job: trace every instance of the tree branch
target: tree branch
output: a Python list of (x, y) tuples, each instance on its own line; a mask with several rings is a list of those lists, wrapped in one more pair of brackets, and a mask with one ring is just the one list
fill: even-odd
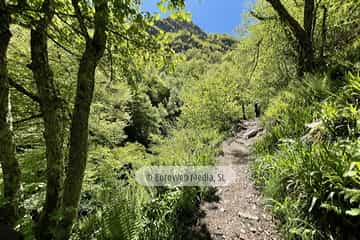
[[(83, 35), (82, 34), (81, 30), (80, 30), (76, 28), (75, 27), (73, 24), (71, 24), (68, 22), (62, 17), (60, 16), (62, 15), (56, 15), (56, 17), (66, 25), (77, 34)], [(54, 25), (53, 23), (52, 25)]]
[(324, 51), (326, 43), (327, 37), (327, 16), (328, 10), (326, 6), (323, 6), (323, 11), (322, 28), (321, 34), (322, 42), (320, 52), (320, 56), (322, 61), (326, 60), (325, 59), (325, 56)]
[(69, 53), (69, 54), (79, 58), (82, 57), (78, 54), (77, 54), (71, 50), (67, 48), (56, 40), (55, 37), (54, 37), (47, 33), (47, 37), (57, 46), (62, 49), (66, 52)]
[(32, 120), (38, 118), (40, 118), (44, 115), (40, 113), (37, 114), (33, 115), (29, 117), (15, 121), (14, 120), (14, 124), (19, 124)]
[(12, 79), (12, 78), (8, 77), (10, 85), (16, 89), (18, 91), (22, 93), (30, 98), (34, 101), (38, 103), (40, 103), (40, 98), (35, 94), (27, 90), (21, 85), (17, 83)]
[(84, 19), (81, 13), (81, 10), (79, 6), (79, 0), (72, 0), (72, 4), (74, 8), (76, 17), (78, 21), (80, 27), (81, 33), (88, 43), (89, 40), (90, 42), (90, 36), (89, 36), (87, 28), (84, 21), (83, 21)]
[(278, 14), (281, 20), (286, 23), (296, 37), (297, 40), (304, 44), (305, 43), (307, 39), (307, 35), (305, 31), (297, 20), (292, 16), (290, 14), (280, 0), (267, 0), (265, 1), (269, 2)]
[(257, 67), (260, 54), (261, 42), (262, 44), (263, 39), (261, 39), (257, 42), (256, 47), (257, 47), (256, 49), (256, 53), (254, 57), (254, 63), (249, 79), (250, 81), (253, 77), (253, 73), (254, 74)]
[(260, 15), (256, 12), (254, 11), (250, 11), (250, 15), (259, 20), (262, 21), (278, 20), (278, 17), (274, 16), (264, 16)]

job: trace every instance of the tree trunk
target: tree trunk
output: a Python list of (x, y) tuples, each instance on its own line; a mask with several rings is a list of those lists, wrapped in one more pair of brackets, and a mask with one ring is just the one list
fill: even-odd
[(0, 0), (0, 159), (3, 175), (3, 182), (4, 186), (3, 193), (5, 204), (2, 208), (2, 215), (0, 220), (6, 221), (6, 223), (12, 226), (14, 225), (19, 216), (18, 211), (18, 198), (20, 190), (21, 180), (21, 174), (20, 167), (15, 155), (15, 148), (14, 137), (12, 129), (12, 125), (11, 108), (10, 97), (9, 82), (7, 68), (7, 50), (11, 36), (10, 27), (10, 15), (7, 8), (5, 0)]
[[(92, 39), (87, 35), (87, 31), (82, 31), (86, 41), (86, 47), (81, 59), (77, 79), (77, 88), (71, 126), (70, 139), (69, 161), (68, 163), (64, 188), (63, 205), (64, 216), (60, 228), (59, 239), (68, 239), (70, 235), (72, 225), (77, 216), (77, 212), (87, 159), (88, 143), (88, 123), (91, 105), (93, 96), (95, 80), (95, 73), (98, 62), (104, 53), (106, 42), (106, 27), (108, 19), (108, 8), (106, 0), (95, 1), (95, 31)], [(80, 25), (83, 25), (83, 21), (79, 8), (77, 0), (73, 0), (73, 4)]]
[(301, 57), (303, 62), (303, 66), (304, 66), (303, 72), (312, 72), (314, 69), (314, 60), (313, 39), (313, 35), (315, 16), (315, 0), (305, 0), (304, 11), (304, 28), (306, 35), (306, 40), (301, 45), (302, 56)]
[(327, 38), (327, 18), (328, 10), (326, 6), (323, 6), (323, 12), (321, 37), (322, 40), (320, 52), (320, 64), (323, 68), (324, 67), (326, 66), (325, 55), (325, 50)]
[(315, 9), (315, 0), (305, 0), (304, 11), (304, 29), (307, 35), (307, 39), (308, 37), (312, 41), (314, 23)]
[(241, 105), (242, 105), (243, 121), (244, 120), (248, 119), (246, 117), (245, 103), (244, 100)]
[(47, 31), (48, 25), (53, 17), (52, 0), (48, 0), (44, 2), (42, 9), (46, 15), (36, 23), (34, 28), (31, 29), (31, 56), (32, 60), (31, 67), (37, 87), (40, 100), (40, 108), (44, 121), (44, 137), (46, 146), (47, 174), (47, 182), (45, 203), (38, 223), (36, 223), (35, 232), (37, 239), (55, 239), (55, 233), (56, 219), (54, 217), (61, 209), (64, 174), (64, 142), (66, 118), (64, 105), (54, 81), (53, 73), (49, 65), (48, 59), (47, 36)]
[(299, 54), (298, 71), (298, 76), (303, 77), (305, 72), (313, 72), (315, 67), (314, 64), (314, 53), (312, 41), (306, 41), (300, 44)]
[(297, 40), (299, 44), (298, 57), (298, 75), (303, 76), (305, 72), (312, 72), (314, 69), (314, 51), (312, 41), (313, 24), (315, 16), (314, 8), (315, 6), (314, 0), (305, 0), (304, 13), (304, 29), (300, 24), (287, 10), (280, 0), (267, 0), (278, 14), (280, 18), (291, 30), (293, 34)]

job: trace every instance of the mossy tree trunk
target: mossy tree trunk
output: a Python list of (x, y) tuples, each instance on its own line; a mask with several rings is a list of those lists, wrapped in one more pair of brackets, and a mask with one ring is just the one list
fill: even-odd
[(64, 176), (64, 148), (65, 128), (66, 120), (64, 104), (62, 100), (58, 89), (55, 83), (53, 73), (50, 67), (48, 59), (48, 48), (47, 44), (48, 40), (47, 34), (48, 28), (54, 14), (53, 5), (53, 0), (45, 0), (42, 6), (42, 11), (44, 15), (41, 19), (36, 22), (31, 30), (31, 58), (32, 60), (31, 67), (36, 84), (40, 101), (40, 108), (44, 121), (44, 137), (46, 146), (47, 178), (46, 197), (42, 212), (35, 228), (35, 232), (37, 239), (55, 239), (56, 214), (60, 213), (62, 202), (62, 196)]
[(69, 159), (64, 187), (63, 206), (64, 215), (60, 228), (59, 239), (68, 239), (70, 235), (72, 225), (77, 216), (77, 212), (84, 175), (87, 160), (88, 144), (88, 122), (93, 95), (95, 82), (95, 72), (99, 61), (103, 55), (105, 49), (107, 36), (106, 35), (106, 28), (108, 21), (108, 4), (106, 0), (99, 0), (94, 2), (95, 6), (95, 27), (93, 37), (90, 37), (83, 21), (78, 0), (73, 0), (72, 2), (84, 38), (86, 42), (86, 47), (81, 59), (77, 77), (77, 86), (75, 102), (72, 116), (72, 120), (70, 132), (70, 142)]
[(9, 80), (7, 68), (7, 51), (11, 36), (10, 27), (10, 15), (5, 0), (0, 0), (0, 159), (3, 175), (3, 183), (4, 187), (3, 192), (5, 203), (1, 212), (7, 216), (0, 216), (5, 219), (9, 225), (13, 225), (19, 216), (18, 211), (18, 198), (20, 190), (21, 180), (21, 174), (20, 167), (15, 155), (15, 148), (14, 137), (12, 129), (12, 125), (11, 108), (10, 97)]

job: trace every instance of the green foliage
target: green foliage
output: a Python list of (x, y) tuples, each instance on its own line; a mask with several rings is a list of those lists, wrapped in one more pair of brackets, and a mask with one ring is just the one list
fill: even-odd
[(289, 85), (287, 89), (282, 91), (270, 101), (262, 119), (265, 124), (265, 126), (268, 130), (266, 136), (258, 141), (255, 146), (258, 151), (265, 152), (274, 150), (277, 146), (277, 144), (283, 140), (300, 137), (306, 133), (306, 128), (305, 123), (310, 123), (313, 119), (313, 115), (317, 107), (317, 102), (323, 99), (327, 94), (329, 90), (327, 78), (320, 76), (308, 76), (303, 82), (295, 82)]
[(99, 200), (102, 204), (102, 206), (98, 207), (95, 212), (88, 216), (83, 217), (79, 222), (75, 229), (76, 229), (72, 239), (98, 239), (105, 240), (116, 239), (133, 240), (140, 239), (143, 228), (143, 223), (141, 210), (148, 197), (147, 192), (142, 187), (132, 184), (131, 186), (125, 187), (117, 182), (106, 182), (103, 186), (102, 190), (98, 193), (100, 194)]
[(137, 141), (143, 144), (148, 145), (151, 141), (152, 135), (159, 134), (160, 126), (161, 121), (159, 112), (158, 112), (157, 108), (152, 106), (149, 96), (141, 92), (136, 93), (130, 104), (129, 108), (132, 113), (130, 123), (125, 129), (129, 141)]
[[(294, 104), (299, 97), (289, 98), (289, 93), (282, 93), (282, 96), (287, 96), (286, 101), (280, 101), (278, 105), (270, 108), (264, 118), (283, 115), (287, 117), (285, 121), (281, 121), (275, 128), (270, 130), (258, 144), (256, 149), (259, 155), (254, 164), (254, 177), (258, 185), (262, 187), (268, 197), (273, 199), (273, 209), (284, 223), (283, 227), (290, 239), (342, 239), (350, 229), (356, 235), (359, 218), (360, 197), (359, 192), (359, 171), (358, 167), (360, 143), (358, 139), (359, 133), (357, 124), (359, 120), (358, 104), (356, 98), (359, 94), (359, 77), (349, 76), (350, 84), (343, 89), (339, 93), (328, 98), (324, 102), (301, 105)], [(309, 135), (313, 130), (306, 134), (307, 138), (302, 137), (306, 133), (305, 125), (312, 116), (320, 118), (323, 127), (316, 129), (316, 135)], [(307, 85), (308, 93), (314, 90)], [(290, 121), (287, 119), (290, 115), (294, 119)], [(319, 96), (318, 92), (313, 96)], [(336, 223), (337, 228), (333, 228)]]
[(177, 129), (173, 131), (170, 137), (163, 140), (162, 144), (153, 147), (152, 150), (155, 154), (152, 158), (155, 164), (160, 165), (181, 166), (208, 165), (215, 163), (215, 159), (217, 152), (217, 147), (223, 137), (215, 130), (209, 130), (189, 129), (186, 128), (182, 129)]
[(102, 239), (106, 240), (113, 239), (140, 239), (144, 226), (142, 209), (149, 200), (149, 192), (142, 186), (136, 183), (133, 177), (133, 173), (129, 173), (122, 167), (126, 164), (131, 163), (134, 171), (139, 168), (148, 164), (146, 160), (145, 148), (139, 144), (129, 144), (124, 147), (120, 147), (111, 149), (107, 147), (97, 146), (90, 149), (89, 163), (85, 178), (82, 197), (80, 203), (80, 219), (75, 228), (72, 239)]
[(158, 198), (155, 198), (145, 206), (145, 231), (143, 237), (140, 239), (153, 240), (157, 239), (160, 240), (170, 239), (174, 240), (187, 239), (188, 229), (189, 226), (193, 225), (198, 217), (200, 200), (199, 196), (201, 192), (200, 189), (193, 187), (186, 187), (188, 188), (176, 189), (172, 191), (167, 191), (159, 196)]
[(111, 147), (120, 145), (127, 138), (124, 132), (124, 128), (128, 125), (130, 120), (129, 111), (130, 111), (127, 106), (129, 101), (131, 100), (131, 96), (129, 88), (125, 83), (117, 83), (110, 86), (104, 86), (104, 88), (98, 88), (95, 94), (94, 102), (92, 105), (92, 109), (90, 121), (90, 134), (94, 142)]
[(188, 82), (183, 88), (187, 90), (182, 92), (182, 98), (185, 103), (182, 108), (182, 121), (185, 126), (208, 129), (213, 128), (222, 131), (229, 130), (234, 122), (240, 118), (241, 107), (238, 100), (240, 95), (238, 78), (235, 77), (235, 73), (231, 70), (231, 65), (225, 63), (222, 65), (215, 65), (205, 74), (201, 80)]
[[(347, 230), (357, 233), (360, 213), (359, 118), (360, 80), (355, 76), (345, 77), (348, 70), (355, 72), (359, 69), (359, 5), (357, 1), (322, 0), (317, 9), (316, 27), (313, 34), (315, 54), (325, 73), (309, 75), (300, 80), (296, 78), (297, 43), (289, 31), (276, 19), (261, 21), (247, 18), (249, 23), (239, 39), (221, 35), (208, 35), (189, 21), (190, 15), (183, 11), (184, 0), (160, 1), (158, 6), (161, 11), (170, 11), (170, 19), (159, 21), (159, 17), (140, 12), (139, 1), (108, 1), (111, 12), (106, 51), (96, 72), (96, 86), (90, 121), (90, 141), (87, 166), (79, 210), (79, 219), (74, 229), (73, 239), (140, 239), (144, 240), (173, 239), (188, 239), (188, 227), (195, 223), (200, 200), (207, 190), (200, 188), (147, 188), (137, 185), (133, 178), (134, 171), (145, 165), (193, 165), (198, 166), (215, 164), (219, 144), (242, 115), (241, 103), (245, 106), (247, 116), (252, 117), (252, 105), (257, 100), (265, 111), (262, 120), (267, 130), (266, 135), (256, 143), (255, 149), (258, 155), (253, 168), (255, 181), (270, 199), (269, 203), (281, 221), (289, 239), (317, 239), (342, 238)], [(17, 226), (29, 239), (33, 239), (30, 210), (41, 210), (45, 197), (46, 167), (42, 120), (38, 104), (12, 88), (11, 99), (18, 158), (22, 167), (23, 185), (21, 201), (26, 214)], [(49, 29), (49, 59), (60, 94), (66, 105), (65, 111), (72, 109), (79, 56), (85, 44), (78, 32), (78, 27), (70, 1), (56, 1), (56, 13)], [(37, 93), (29, 67), (29, 30), (19, 26), (28, 26), (32, 18), (39, 19), (41, 1), (29, 1), (29, 9), (21, 16), (14, 16), (14, 21), (20, 25), (12, 25), (13, 36), (8, 53), (9, 76), (30, 92)], [(291, 0), (282, 0), (287, 9), (300, 23), (303, 19), (303, 5)], [(274, 12), (266, 0), (258, 0), (253, 9), (262, 16), (274, 16)], [(328, 10), (326, 39), (323, 43), (322, 12), (325, 6)], [(84, 19), (92, 19), (94, 12), (91, 5), (83, 5), (82, 8)], [(158, 23), (165, 23), (176, 29), (169, 34)], [(133, 170), (124, 174), (123, 167), (131, 163)], [(309, 130), (309, 124), (315, 121), (316, 125)]]

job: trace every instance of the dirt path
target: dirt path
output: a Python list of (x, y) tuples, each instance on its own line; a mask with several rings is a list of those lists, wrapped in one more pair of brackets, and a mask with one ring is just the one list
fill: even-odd
[(237, 173), (236, 181), (232, 184), (225, 187), (217, 188), (214, 196), (218, 197), (219, 202), (204, 202), (201, 207), (205, 214), (205, 217), (201, 219), (201, 223), (202, 229), (207, 231), (207, 239), (218, 240), (231, 240), (235, 239), (246, 240), (277, 240), (281, 239), (276, 230), (275, 224), (270, 214), (264, 208), (261, 195), (255, 188), (250, 178), (250, 164), (251, 156), (249, 151), (249, 147), (254, 141), (257, 135), (261, 135), (262, 130), (254, 119), (242, 123), (243, 128), (236, 136), (225, 141), (222, 145), (224, 155), (220, 157), (218, 165), (231, 165)]

